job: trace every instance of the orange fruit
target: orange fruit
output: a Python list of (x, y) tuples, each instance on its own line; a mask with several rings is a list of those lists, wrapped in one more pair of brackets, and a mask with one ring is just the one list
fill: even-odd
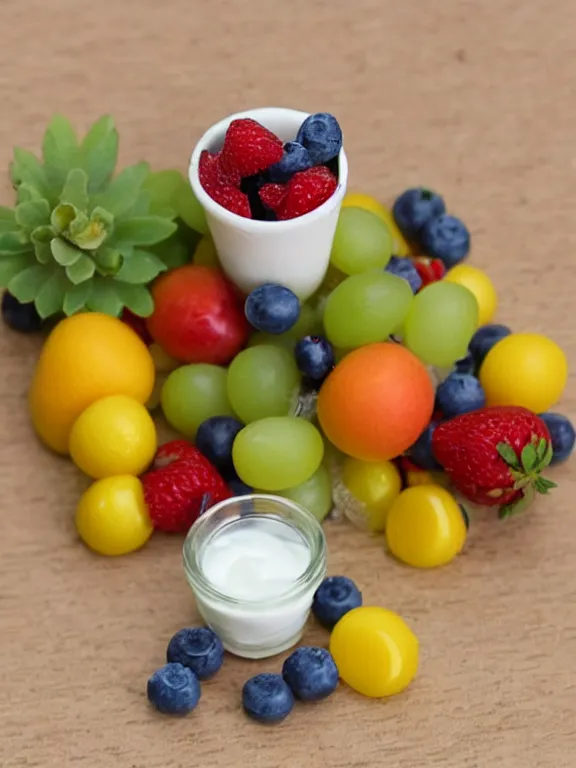
[(388, 342), (371, 344), (352, 351), (338, 363), (323, 385), (319, 393), (317, 407), (319, 422), (327, 438), (342, 452), (359, 460), (373, 462), (386, 461), (400, 455), (413, 444), (430, 421), (434, 404), (434, 391), (428, 371), (415, 355), (400, 345)]

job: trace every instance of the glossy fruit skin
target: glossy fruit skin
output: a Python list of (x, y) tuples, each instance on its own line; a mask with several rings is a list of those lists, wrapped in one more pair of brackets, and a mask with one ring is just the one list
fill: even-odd
[(242, 691), (242, 703), (244, 711), (252, 718), (263, 723), (276, 723), (285, 719), (293, 709), (294, 703), (294, 697), (289, 687), (280, 674), (268, 673), (261, 673), (251, 678), (245, 682)]
[(126, 475), (121, 475), (98, 480), (89, 487), (81, 497), (76, 511), (75, 522), (80, 538), (91, 549), (99, 554), (107, 556), (118, 556), (130, 553), (139, 549), (146, 543), (152, 533), (153, 529), (144, 496), (142, 485), (138, 478)]
[(317, 406), (319, 421), (328, 440), (347, 455), (366, 461), (386, 461), (403, 453), (419, 436), (429, 421), (433, 411), (434, 393), (429, 375), (423, 364), (410, 352), (399, 345), (390, 343), (375, 343), (355, 350), (346, 355), (329, 375), (320, 389)]
[(171, 270), (160, 277), (153, 285), (152, 292), (155, 303), (154, 313), (148, 318), (147, 325), (152, 336), (170, 356), (185, 363), (208, 363), (225, 366), (246, 343), (250, 332), (250, 327), (244, 315), (241, 301), (234, 287), (220, 272), (213, 268), (190, 264)]
[(478, 302), (479, 310), (479, 325), (483, 326), (491, 322), (495, 315), (498, 307), (498, 296), (495, 287), (488, 275), (483, 271), (469, 264), (458, 264), (449, 270), (444, 279), (448, 281), (462, 285), (472, 292)]
[(407, 256), (410, 252), (409, 246), (399, 229), (390, 210), (373, 197), (362, 193), (348, 192), (345, 196), (341, 207), (357, 207), (372, 212), (381, 218), (387, 226), (392, 237), (393, 243), (393, 253), (399, 257)]
[(445, 213), (445, 203), (441, 196), (429, 189), (422, 187), (407, 189), (395, 200), (393, 207), (393, 214), (397, 225), (404, 236), (409, 240), (416, 239), (427, 222), (432, 218)]
[(341, 618), (348, 612), (362, 605), (362, 594), (354, 582), (349, 578), (342, 576), (332, 576), (326, 578), (318, 588), (314, 596), (312, 607), (312, 612), (316, 619), (324, 626), (330, 629), (334, 627)]
[(477, 371), (490, 350), (500, 341), (512, 333), (511, 329), (505, 325), (497, 324), (490, 324), (479, 327), (472, 338), (469, 345), (469, 353), (472, 355)]
[(178, 663), (192, 670), (199, 680), (206, 680), (211, 678), (221, 669), (224, 659), (224, 650), (221, 640), (215, 632), (207, 627), (190, 627), (179, 630), (171, 639), (168, 645), (166, 654), (168, 663)]
[(154, 365), (148, 349), (138, 336), (121, 320), (99, 313), (81, 313), (60, 321), (46, 340), (37, 364), (29, 394), (29, 405), (35, 430), (46, 445), (58, 453), (68, 454), (70, 431), (76, 419), (93, 402), (109, 395), (125, 395), (145, 404), (153, 391), (155, 375)]
[(350, 611), (338, 622), (331, 634), (329, 648), (338, 668), (341, 679), (360, 694), (374, 698), (381, 698), (397, 694), (404, 690), (414, 678), (418, 669), (419, 653), (418, 639), (400, 616), (384, 608), (363, 606)]
[(306, 170), (312, 166), (313, 162), (307, 149), (301, 144), (295, 141), (291, 141), (284, 144), (284, 153), (280, 161), (268, 169), (270, 181), (274, 183), (285, 183), (291, 178), (294, 173)]
[(5, 291), (2, 296), (1, 309), (2, 318), (5, 324), (13, 330), (24, 333), (34, 333), (41, 330), (43, 322), (36, 309), (34, 303), (22, 303), (9, 293)]
[(406, 280), (410, 286), (411, 290), (415, 294), (419, 291), (423, 284), (423, 281), (418, 272), (412, 260), (407, 258), (399, 258), (393, 255), (385, 269), (392, 274), (396, 275)]
[(389, 461), (377, 462), (365, 462), (347, 456), (344, 460), (342, 467), (342, 482), (355, 499), (363, 505), (363, 517), (362, 524), (370, 531), (376, 533), (384, 530), (387, 513), (394, 500), (400, 492), (402, 487), (402, 480), (399, 472), (394, 463)]
[(436, 394), (436, 404), (443, 416), (447, 419), (482, 408), (486, 405), (486, 396), (478, 379), (470, 374), (453, 372), (447, 376), (438, 386)]
[(540, 418), (544, 421), (550, 433), (553, 448), (552, 465), (566, 461), (573, 452), (576, 439), (576, 432), (573, 425), (567, 417), (557, 413), (548, 412), (540, 414)]
[(419, 468), (433, 472), (442, 471), (442, 468), (433, 455), (432, 446), (432, 438), (438, 422), (432, 420), (415, 442), (410, 449), (410, 458)]
[(470, 250), (470, 233), (462, 221), (456, 217), (446, 214), (442, 214), (427, 221), (420, 233), (420, 241), (423, 251), (432, 258), (439, 258), (448, 270), (467, 257)]
[(153, 421), (146, 407), (132, 398), (121, 395), (114, 395), (97, 401), (89, 406), (78, 418), (73, 425), (70, 435), (69, 449), (72, 460), (87, 476), (97, 479), (118, 475), (139, 475), (149, 466), (155, 455), (157, 444), (156, 429)]
[(300, 372), (309, 379), (316, 381), (322, 381), (334, 367), (335, 362), (333, 349), (331, 344), (322, 336), (307, 336), (297, 342), (294, 352), (297, 365)]
[(224, 473), (229, 473), (233, 471), (232, 446), (236, 436), (244, 426), (242, 422), (232, 416), (214, 416), (202, 422), (197, 431), (195, 441), (196, 446), (207, 459), (220, 471)]
[(290, 688), (296, 698), (302, 701), (318, 701), (326, 698), (334, 692), (338, 685), (339, 676), (337, 667), (329, 651), (324, 648), (309, 646), (300, 646), (283, 662), (282, 675), (284, 680)]
[(281, 334), (286, 332), (297, 322), (300, 311), (300, 303), (298, 298), (290, 289), (278, 284), (267, 283), (257, 287), (248, 296), (245, 303), (245, 314), (248, 321), (256, 330), (273, 334)]
[(328, 113), (317, 113), (309, 116), (302, 124), (297, 134), (296, 141), (302, 145), (308, 150), (312, 163), (316, 165), (326, 163), (338, 155), (342, 147), (342, 131), (336, 118)]
[(389, 551), (400, 561), (417, 568), (432, 568), (448, 564), (463, 548), (467, 533), (467, 526), (460, 507), (452, 495), (445, 489), (437, 485), (421, 485), (406, 489), (398, 497), (389, 511), (386, 528), (386, 538)]
[(486, 395), (487, 405), (506, 405), (521, 406), (537, 413), (548, 411), (560, 399), (566, 385), (568, 376), (568, 366), (565, 354), (557, 344), (546, 336), (535, 333), (514, 333), (507, 336), (495, 345), (487, 355), (480, 369), (479, 378)]
[(151, 705), (164, 714), (178, 716), (185, 716), (196, 707), (201, 697), (201, 688), (198, 679), (192, 670), (178, 663), (169, 663), (155, 672), (149, 679), (147, 685), (147, 696)]

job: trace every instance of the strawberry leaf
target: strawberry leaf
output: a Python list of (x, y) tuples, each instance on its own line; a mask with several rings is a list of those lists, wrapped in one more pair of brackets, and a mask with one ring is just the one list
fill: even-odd
[(548, 442), (545, 438), (541, 438), (538, 442), (536, 447), (536, 451), (538, 459), (538, 464), (542, 463), (546, 455), (547, 450), (548, 446)]
[(553, 449), (552, 442), (548, 440), (545, 454), (542, 460), (540, 465), (541, 469), (546, 468), (550, 463), (553, 457)]
[(557, 484), (547, 478), (540, 476), (534, 481), (535, 488), (537, 492), (545, 495), (553, 488), (557, 487)]
[(496, 449), (498, 453), (501, 457), (508, 465), (510, 467), (520, 472), (522, 468), (519, 461), (515, 451), (510, 444), (503, 442), (497, 443)]
[(535, 495), (534, 487), (530, 485), (525, 488), (521, 497), (515, 501), (503, 506), (499, 510), (498, 515), (500, 519), (505, 519), (525, 511), (534, 501)]
[(536, 467), (537, 463), (537, 453), (536, 449), (533, 444), (529, 443), (523, 447), (521, 454), (521, 461), (523, 469), (527, 474), (531, 473)]

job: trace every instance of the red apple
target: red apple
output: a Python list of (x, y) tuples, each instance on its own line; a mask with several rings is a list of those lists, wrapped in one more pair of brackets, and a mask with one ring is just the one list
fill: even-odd
[(250, 327), (244, 315), (243, 301), (232, 284), (218, 270), (211, 267), (190, 264), (171, 270), (160, 277), (151, 288), (156, 308), (147, 321), (148, 330), (153, 338), (167, 354), (185, 363), (208, 363), (226, 366), (247, 343)]

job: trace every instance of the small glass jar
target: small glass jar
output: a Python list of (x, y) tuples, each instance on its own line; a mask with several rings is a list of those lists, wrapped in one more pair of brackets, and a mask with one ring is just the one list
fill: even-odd
[[(301, 638), (315, 592), (326, 573), (326, 542), (322, 528), (310, 512), (292, 501), (277, 496), (253, 494), (224, 500), (210, 509), (197, 520), (191, 528), (184, 543), (183, 558), (186, 577), (194, 593), (198, 609), (203, 619), (220, 637), (226, 649), (237, 656), (257, 659), (275, 655), (295, 645)], [(227, 567), (214, 571), (223, 557)], [(294, 570), (294, 562), (301, 562), (302, 566)]]

